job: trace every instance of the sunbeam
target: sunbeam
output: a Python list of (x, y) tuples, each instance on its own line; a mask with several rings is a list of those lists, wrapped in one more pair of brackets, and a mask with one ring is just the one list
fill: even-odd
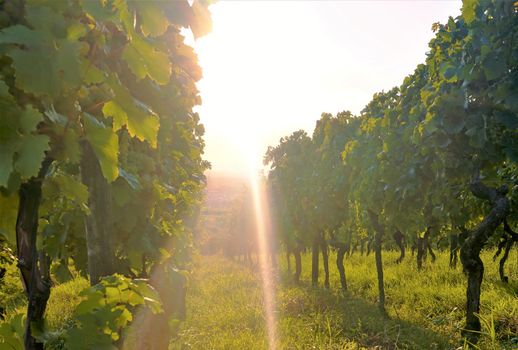
[(269, 241), (271, 226), (267, 203), (267, 198), (265, 189), (257, 170), (251, 162), (250, 171), (250, 182), (254, 207), (254, 213), (257, 238), (257, 251), (262, 284), (264, 309), (268, 340), (269, 350), (275, 350), (277, 347), (277, 339), (275, 309), (275, 278), (274, 267), (272, 263), (272, 246)]

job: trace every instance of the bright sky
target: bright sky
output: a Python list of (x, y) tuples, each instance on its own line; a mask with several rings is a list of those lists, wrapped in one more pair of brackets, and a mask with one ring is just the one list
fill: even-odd
[(210, 161), (214, 172), (249, 173), (250, 167), (259, 168), (268, 145), (276, 145), (281, 137), (299, 129), (305, 129), (310, 135), (322, 112), (336, 113), (345, 109), (357, 114), (370, 100), (374, 93), (400, 84), (405, 76), (413, 72), (417, 64), (424, 62), (429, 40), (433, 37), (431, 26), (434, 22), (446, 22), (449, 16), (457, 16), (460, 12), (461, 0), (425, 1), (221, 1), (212, 6), (213, 32), (193, 43), (205, 76), (198, 85), (204, 105), (197, 109), (206, 128), (206, 159)]

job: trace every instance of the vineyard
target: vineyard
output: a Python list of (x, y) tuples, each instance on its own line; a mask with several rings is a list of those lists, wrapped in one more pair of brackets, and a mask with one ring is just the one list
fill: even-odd
[(433, 35), (425, 60), (396, 87), (375, 94), (361, 112), (322, 113), (311, 134), (302, 129), (285, 136), (264, 152), (264, 173), (244, 180), (233, 177), (206, 181), (210, 162), (204, 159), (205, 129), (195, 108), (202, 103), (197, 83), (204, 77), (195, 51), (187, 41), (209, 35), (212, 25), (210, 1), (64, 0), (0, 0), (0, 349), (363, 349), (516, 349), (518, 345), (518, 93), (518, 3), (505, 0), (463, 0), (461, 16), (432, 25)]

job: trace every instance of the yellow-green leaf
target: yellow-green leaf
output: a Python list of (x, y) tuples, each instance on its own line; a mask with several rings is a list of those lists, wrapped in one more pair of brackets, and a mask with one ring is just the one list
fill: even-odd
[(85, 129), (85, 135), (98, 159), (104, 177), (110, 182), (114, 181), (118, 176), (119, 172), (118, 167), (118, 137), (112, 129), (112, 128), (107, 127), (95, 119), (95, 117), (84, 114), (83, 121)]

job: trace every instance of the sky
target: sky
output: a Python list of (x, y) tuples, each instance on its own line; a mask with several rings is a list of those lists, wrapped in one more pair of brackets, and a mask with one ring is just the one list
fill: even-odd
[(211, 172), (243, 175), (262, 168), (262, 158), (268, 146), (276, 146), (280, 138), (302, 128), (310, 135), (322, 112), (335, 113), (346, 109), (358, 114), (371, 99), (374, 93), (400, 85), (405, 76), (411, 74), (417, 65), (425, 61), (429, 40), (434, 36), (431, 27), (434, 22), (446, 22), (449, 16), (460, 15), (461, 0), (423, 1), (372, 1), (228, 1), (222, 0), (211, 6), (213, 29), (210, 34), (191, 43), (197, 52), (204, 77), (198, 84), (203, 105), (196, 107), (206, 131), (206, 145), (205, 158), (213, 164)]

